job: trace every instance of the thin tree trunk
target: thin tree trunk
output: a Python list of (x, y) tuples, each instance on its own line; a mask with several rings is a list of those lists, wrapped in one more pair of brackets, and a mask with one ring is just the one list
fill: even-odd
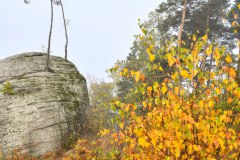
[[(209, 31), (209, 27), (210, 15), (210, 6), (211, 0), (208, 0), (207, 16), (206, 23), (206, 35), (208, 36)], [(204, 45), (204, 51), (203, 55), (204, 53), (203, 57), (202, 66), (202, 70), (204, 73), (205, 69), (206, 63), (207, 54), (206, 56), (207, 45)]]
[[(182, 17), (180, 26), (178, 34), (178, 52), (180, 47), (181, 47), (182, 35), (183, 30), (186, 16), (187, 4), (187, 0), (184, 0), (184, 3), (182, 13)], [(180, 81), (179, 79), (179, 89), (180, 87), (178, 94), (180, 97), (180, 91), (182, 87), (181, 79)], [(178, 55), (177, 53), (176, 57), (179, 62), (180, 60), (179, 53)], [(179, 66), (178, 68), (177, 66), (178, 70), (179, 75), (180, 73)], [(178, 65), (177, 63), (176, 65)]]
[[(213, 53), (211, 55), (210, 62), (209, 71), (210, 73), (212, 69), (213, 57)], [(210, 83), (210, 78), (211, 80), (210, 76), (207, 82), (207, 86), (209, 89)], [(213, 52), (214, 48), (212, 51)]]
[(186, 14), (187, 4), (187, 0), (184, 0), (184, 4), (182, 12), (182, 18), (179, 31), (178, 34), (178, 44), (181, 46), (182, 33), (184, 26)]
[(64, 23), (65, 35), (66, 40), (65, 47), (65, 60), (67, 60), (67, 55), (68, 51), (67, 53), (68, 49), (67, 51), (68, 45), (68, 39), (67, 26), (66, 21), (65, 14), (62, 2), (62, 0), (60, 0), (60, 4), (61, 6), (63, 19)]
[(50, 71), (49, 62), (50, 55), (51, 43), (52, 28), (53, 26), (53, 0), (50, 0), (51, 4), (51, 17), (50, 28), (48, 42), (47, 56), (46, 63), (47, 61), (46, 66), (46, 71)]
[[(239, 86), (240, 84), (240, 75), (239, 77), (240, 73), (240, 57), (239, 59), (240, 55), (240, 41), (238, 38), (238, 55), (237, 68), (237, 72), (236, 81), (238, 84)], [(239, 153), (239, 155), (240, 155), (240, 154)]]

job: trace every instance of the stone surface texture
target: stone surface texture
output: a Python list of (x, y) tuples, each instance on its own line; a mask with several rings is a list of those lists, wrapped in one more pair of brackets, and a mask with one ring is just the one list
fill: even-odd
[(76, 133), (77, 129), (79, 131), (81, 124), (84, 120), (84, 113), (89, 103), (86, 81), (84, 77), (80, 74), (76, 68), (71, 62), (67, 61), (60, 57), (50, 56), (50, 68), (54, 71), (50, 72), (45, 72), (46, 60), (46, 54), (34, 52), (32, 53), (24, 53), (0, 60), (0, 90), (9, 81), (14, 92), (13, 94), (4, 93), (0, 92), (0, 150), (7, 152), (11, 151), (14, 148), (21, 147), (25, 151), (29, 152), (35, 155), (41, 155), (59, 148), (65, 144), (68, 143), (70, 135)]

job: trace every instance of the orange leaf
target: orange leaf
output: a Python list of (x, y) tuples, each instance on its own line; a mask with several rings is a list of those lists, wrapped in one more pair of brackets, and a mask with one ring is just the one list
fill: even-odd
[(208, 96), (211, 92), (211, 90), (209, 89), (208, 90), (207, 88), (206, 93)]
[(145, 76), (141, 74), (140, 76), (140, 80), (143, 81), (145, 80)]
[(233, 99), (230, 97), (228, 97), (228, 100), (227, 100), (229, 104), (233, 102)]
[(229, 71), (229, 75), (233, 78), (237, 77), (236, 76), (236, 72), (234, 68), (230, 68)]

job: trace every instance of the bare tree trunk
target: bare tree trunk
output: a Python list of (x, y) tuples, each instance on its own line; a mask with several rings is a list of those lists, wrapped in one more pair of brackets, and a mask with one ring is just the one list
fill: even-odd
[[(187, 0), (184, 0), (184, 3), (182, 13), (182, 17), (180, 26), (178, 34), (178, 50), (179, 52), (179, 48), (181, 47), (182, 36), (182, 33), (184, 26), (186, 15), (187, 4)], [(179, 85), (180, 89), (179, 89), (178, 95), (180, 95), (180, 90), (182, 88), (182, 84), (180, 79), (179, 81)], [(177, 60), (179, 60), (180, 62), (180, 58), (178, 53), (176, 56)], [(179, 66), (178, 68), (177, 66), (178, 70), (179, 75), (180, 73)]]
[[(208, 36), (209, 31), (209, 27), (210, 13), (210, 6), (211, 0), (208, 0), (207, 16), (206, 23), (206, 35)], [(205, 69), (206, 63), (207, 54), (206, 56), (207, 45), (204, 45), (204, 51), (203, 55), (204, 53), (203, 57), (202, 66), (202, 70), (204, 73)]]
[[(213, 53), (211, 55), (209, 68), (209, 72), (211, 72), (212, 68), (213, 58)], [(210, 85), (210, 81), (211, 79), (210, 76), (207, 82), (207, 87), (211, 86)], [(213, 52), (214, 48), (212, 51)]]
[(184, 0), (184, 4), (182, 12), (182, 18), (179, 31), (178, 34), (178, 44), (181, 46), (182, 33), (185, 21), (186, 15), (187, 4), (187, 0)]
[(63, 19), (64, 23), (65, 35), (66, 40), (65, 49), (65, 60), (67, 60), (67, 55), (68, 51), (67, 53), (68, 43), (68, 39), (67, 26), (66, 21), (65, 14), (62, 2), (62, 0), (60, 0), (60, 4), (61, 6)]
[(50, 28), (48, 42), (47, 56), (46, 63), (47, 61), (46, 66), (46, 71), (50, 71), (49, 62), (50, 55), (51, 43), (52, 28), (53, 26), (53, 0), (50, 0), (51, 4), (51, 17)]
[[(239, 59), (240, 55), (240, 41), (238, 38), (238, 55), (237, 68), (237, 72), (236, 81), (238, 84), (239, 86), (240, 84), (240, 75), (239, 77), (240, 73), (240, 57)], [(240, 157), (240, 154), (239, 155)]]

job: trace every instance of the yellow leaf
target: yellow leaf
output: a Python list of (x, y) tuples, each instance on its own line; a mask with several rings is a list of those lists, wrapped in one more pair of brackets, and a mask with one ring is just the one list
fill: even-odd
[(198, 106), (201, 108), (205, 107), (204, 106), (204, 101), (202, 100), (198, 102)]
[(162, 94), (165, 94), (167, 91), (168, 90), (166, 86), (164, 86), (166, 85), (162, 86), (161, 90)]
[(155, 60), (155, 55), (153, 54), (149, 54), (149, 58), (151, 62)]
[(170, 77), (174, 80), (178, 77), (178, 72), (177, 71)]
[(144, 108), (147, 108), (147, 102), (145, 101), (143, 101), (142, 104)]
[(163, 72), (163, 68), (160, 66), (159, 65), (159, 70)]
[(175, 87), (174, 91), (176, 95), (177, 94), (179, 93), (179, 87)]
[(130, 106), (128, 104), (125, 108), (126, 112), (128, 112), (130, 108)]
[(214, 79), (215, 75), (215, 72), (210, 72), (210, 78), (213, 79)]
[(198, 72), (198, 70), (197, 69), (192, 69), (191, 72), (194, 78), (197, 74)]
[(152, 87), (150, 86), (146, 88), (148, 89), (147, 90), (150, 92), (152, 91)]
[(193, 149), (196, 151), (200, 150), (199, 149), (197, 145), (193, 145)]
[(119, 126), (122, 130), (124, 127), (124, 123), (119, 123)]
[(148, 104), (148, 108), (151, 108), (153, 104), (150, 102)]
[(138, 140), (139, 145), (140, 145), (144, 147), (148, 147), (150, 145), (147, 141), (145, 137), (146, 136), (142, 137), (139, 137)]
[(209, 45), (211, 46), (207, 48), (206, 53), (208, 55), (210, 55), (212, 52), (212, 45)]
[(210, 100), (208, 104), (209, 106), (211, 109), (214, 105), (214, 101), (211, 100), (211, 102)]
[(193, 35), (192, 40), (195, 41), (196, 41), (197, 38), (196, 35)]
[(207, 41), (208, 37), (207, 34), (202, 37), (203, 41)]
[(136, 72), (135, 73), (135, 81), (138, 82), (140, 78), (140, 72), (138, 71)]
[(224, 151), (225, 147), (225, 144), (223, 139), (219, 138), (218, 137), (218, 141), (221, 146), (221, 147)]
[(218, 88), (215, 89), (215, 90), (218, 95), (221, 93), (221, 90)]
[(179, 138), (181, 138), (182, 133), (180, 132), (176, 132), (176, 136)]
[(151, 51), (151, 49), (149, 48), (147, 48), (146, 51), (148, 54), (152, 54)]
[(180, 92), (181, 97), (184, 93), (184, 89), (181, 89)]
[(223, 82), (226, 86), (229, 82), (228, 79), (224, 79)]
[(180, 157), (180, 151), (181, 153), (180, 149), (177, 148), (175, 151), (175, 154), (176, 158)]
[(218, 60), (220, 57), (220, 52), (219, 48), (216, 48), (214, 51), (214, 55), (216, 60)]
[(129, 69), (125, 68), (123, 69), (124, 73), (127, 73), (129, 71), (127, 70)]
[(153, 50), (154, 46), (152, 45), (149, 46), (150, 50)]
[(183, 69), (180, 73), (183, 78), (187, 78), (188, 76), (188, 71), (184, 70)]
[(139, 137), (143, 135), (143, 129), (141, 128), (136, 128), (134, 129), (134, 133), (135, 133), (137, 137)]
[(193, 146), (190, 144), (188, 147), (188, 152), (190, 155), (193, 151)]
[(228, 54), (225, 59), (227, 63), (231, 63), (232, 61), (232, 59), (231, 55)]
[(175, 63), (176, 59), (172, 57), (172, 55), (168, 53), (167, 55), (166, 53), (166, 55), (168, 62), (168, 63), (171, 68), (174, 63)]
[(110, 130), (106, 129), (102, 129), (104, 130), (100, 130), (100, 135), (103, 136), (104, 136), (110, 133)]
[(134, 76), (135, 74), (135, 72), (133, 71), (131, 71), (131, 75)]
[(238, 9), (240, 9), (240, 2), (238, 5)]

